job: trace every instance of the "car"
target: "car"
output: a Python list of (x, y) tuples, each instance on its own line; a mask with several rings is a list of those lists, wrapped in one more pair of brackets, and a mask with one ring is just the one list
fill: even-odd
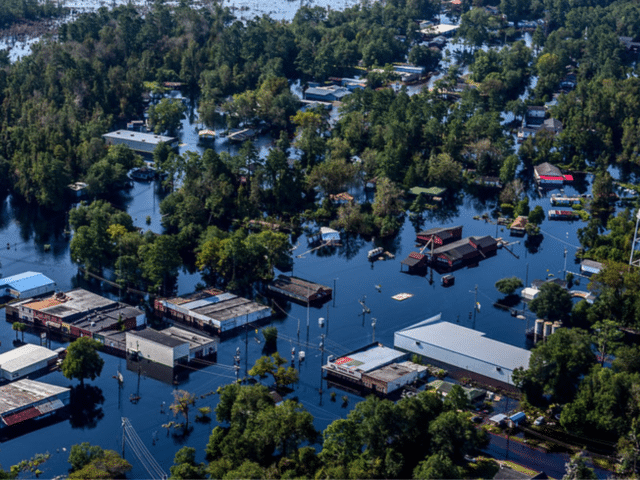
[(482, 423), (483, 419), (481, 416), (475, 416), (471, 418), (471, 421), (475, 423)]
[(540, 426), (544, 424), (545, 422), (545, 418), (542, 416), (535, 418), (534, 425), (536, 426)]

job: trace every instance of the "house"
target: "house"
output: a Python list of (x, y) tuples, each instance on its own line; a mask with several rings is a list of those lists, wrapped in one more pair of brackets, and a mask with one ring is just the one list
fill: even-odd
[(604, 266), (602, 263), (591, 260), (585, 259), (581, 263), (581, 267), (580, 269), (582, 274), (588, 276), (595, 274), (600, 273)]
[(563, 131), (563, 126), (562, 122), (554, 118), (549, 118), (544, 120), (544, 121), (540, 127), (540, 130), (545, 130), (550, 132), (555, 135), (557, 135)]
[[(428, 388), (433, 389), (443, 398), (447, 396), (456, 384), (439, 379), (431, 381), (427, 385)], [(481, 389), (469, 388), (461, 386), (462, 389), (472, 405), (483, 401), (487, 392)]]
[(515, 220), (510, 227), (510, 234), (514, 236), (524, 236), (526, 232), (526, 226), (528, 223), (528, 218), (525, 216), (518, 216)]
[(88, 185), (83, 182), (76, 182), (68, 185), (67, 187), (71, 193), (71, 199), (74, 201), (78, 201), (86, 196), (87, 190)]
[(624, 36), (620, 36), (619, 39), (622, 44), (627, 51), (638, 52), (640, 49), (640, 42), (635, 42), (633, 37)]
[(127, 145), (130, 149), (143, 154), (152, 154), (157, 146), (161, 143), (166, 143), (172, 148), (177, 148), (178, 144), (178, 138), (172, 137), (140, 132), (124, 130), (119, 130), (102, 135), (107, 145), (117, 145), (122, 144)]
[(563, 175), (559, 168), (546, 162), (535, 166), (534, 167), (534, 177), (539, 186), (559, 186), (563, 185), (565, 181), (568, 182), (574, 181), (572, 175)]
[(525, 115), (524, 123), (526, 124), (522, 126), (532, 127), (535, 128), (540, 126), (543, 122), (546, 114), (546, 110), (544, 106), (529, 106)]
[(447, 227), (437, 227), (424, 231), (418, 232), (416, 239), (418, 243), (425, 245), (431, 241), (437, 246), (445, 245), (454, 241), (461, 239), (462, 230), (462, 226), (458, 225), (459, 226)]
[(427, 256), (416, 252), (410, 252), (406, 259), (402, 260), (401, 265), (407, 265), (409, 273), (424, 270), (427, 264)]
[(519, 412), (514, 414), (509, 417), (507, 422), (510, 428), (514, 428), (518, 426), (525, 421), (526, 421), (526, 414), (523, 412)]
[(38, 272), (29, 271), (23, 273), (0, 279), (0, 296), (8, 296), (14, 298), (24, 298), (40, 296), (54, 291), (57, 285), (53, 280)]

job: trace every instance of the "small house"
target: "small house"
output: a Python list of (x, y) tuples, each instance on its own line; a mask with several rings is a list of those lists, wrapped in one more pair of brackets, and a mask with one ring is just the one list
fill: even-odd
[(591, 260), (585, 259), (582, 260), (580, 269), (582, 274), (588, 276), (595, 274), (600, 273), (604, 266), (602, 263)]
[(489, 422), (493, 423), (494, 425), (501, 426), (505, 425), (506, 422), (508, 417), (504, 414), (497, 414), (489, 418)]
[(518, 216), (515, 220), (510, 227), (510, 234), (514, 236), (524, 236), (526, 232), (526, 226), (528, 223), (528, 218), (525, 216)]
[(518, 426), (525, 421), (526, 421), (526, 414), (523, 412), (519, 412), (509, 417), (508, 422), (509, 427), (514, 428)]
[(188, 363), (189, 357), (189, 342), (157, 331), (149, 328), (139, 331), (126, 332), (126, 351), (128, 355), (135, 357), (152, 361), (170, 367)]

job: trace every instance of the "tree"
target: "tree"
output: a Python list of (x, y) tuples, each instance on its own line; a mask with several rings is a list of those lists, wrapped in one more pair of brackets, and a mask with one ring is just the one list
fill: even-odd
[(162, 134), (167, 133), (174, 136), (181, 127), (181, 122), (187, 109), (180, 99), (175, 99), (163, 98), (158, 104), (152, 105), (149, 109), (149, 119), (153, 129), (156, 134)]
[(195, 405), (195, 395), (191, 393), (184, 390), (177, 390), (173, 392), (174, 399), (173, 403), (169, 407), (174, 414), (174, 416), (181, 415), (185, 418), (185, 430), (187, 430), (189, 425), (189, 414), (191, 406)]
[(93, 380), (100, 375), (104, 364), (104, 361), (97, 352), (103, 347), (101, 343), (88, 337), (80, 337), (72, 342), (67, 349), (66, 355), (62, 363), (61, 368), (63, 375), (70, 379), (76, 378), (80, 380), (80, 384), (84, 386), (84, 379), (87, 378)]
[(505, 295), (510, 296), (514, 294), (516, 290), (523, 287), (523, 283), (521, 279), (515, 276), (513, 277), (507, 277), (497, 281), (495, 284), (496, 289), (501, 293)]
[(116, 452), (112, 450), (104, 450), (101, 454), (94, 457), (85, 465), (81, 468), (72, 472), (69, 476), (69, 479), (75, 479), (79, 480), (91, 478), (92, 479), (115, 479), (124, 478), (125, 474), (132, 469), (132, 465), (124, 459)]
[(539, 318), (545, 318), (551, 321), (559, 321), (568, 322), (573, 305), (571, 296), (568, 291), (557, 284), (552, 282), (547, 282), (540, 286), (538, 295), (529, 304), (530, 310), (534, 312)]
[(89, 442), (84, 442), (80, 444), (76, 444), (72, 446), (69, 454), (68, 461), (71, 465), (71, 470), (74, 471), (79, 470), (96, 458), (100, 457), (104, 454), (104, 450), (99, 446), (92, 446)]
[(442, 413), (429, 425), (428, 429), (431, 436), (432, 450), (433, 454), (440, 454), (455, 461), (461, 461), (465, 455), (470, 453), (475, 449), (481, 446), (486, 440), (484, 431), (476, 429), (464, 412), (447, 411)]
[(18, 332), (21, 332), (22, 336), (22, 341), (24, 344), (24, 333), (27, 329), (27, 325), (25, 323), (19, 322), (13, 322), (12, 324), (12, 328), (16, 333), (16, 340), (18, 340)]
[(428, 181), (430, 185), (443, 187), (446, 188), (456, 188), (462, 182), (462, 167), (459, 163), (452, 159), (450, 155), (443, 153), (444, 154), (432, 155), (429, 160)]
[(567, 403), (573, 399), (578, 388), (581, 377), (587, 374), (596, 361), (592, 348), (590, 336), (584, 330), (563, 328), (558, 330), (543, 343), (537, 344), (532, 351), (527, 370), (516, 369), (512, 375), (514, 383), (526, 394), (529, 402), (538, 405), (546, 403)]
[(528, 223), (530, 223), (536, 225), (540, 225), (544, 219), (545, 217), (544, 211), (542, 207), (539, 205), (529, 212), (528, 219)]
[(562, 479), (563, 480), (595, 480), (598, 478), (593, 469), (586, 466), (586, 463), (583, 455), (579, 453), (571, 457), (571, 460), (565, 466), (566, 472)]
[(609, 319), (603, 319), (593, 324), (593, 341), (599, 353), (602, 365), (604, 366), (604, 364), (611, 352), (613, 352), (619, 344), (623, 336), (623, 332), (619, 330), (619, 325), (615, 322)]
[(431, 455), (414, 469), (413, 476), (414, 479), (426, 480), (433, 479), (457, 479), (462, 477), (460, 468), (456, 466), (448, 456), (438, 453)]
[(264, 356), (258, 359), (248, 373), (252, 376), (257, 376), (264, 377), (268, 374), (271, 374), (277, 387), (287, 386), (297, 382), (299, 377), (298, 372), (294, 367), (290, 366), (286, 368), (283, 366), (288, 362), (280, 356), (278, 352), (276, 352), (270, 356)]
[(174, 459), (174, 465), (170, 467), (171, 479), (182, 479), (186, 480), (193, 479), (202, 479), (206, 478), (205, 471), (205, 466), (203, 463), (197, 464), (195, 460), (196, 448), (185, 446), (176, 452)]
[(445, 408), (449, 408), (453, 410), (459, 410), (463, 411), (467, 410), (470, 406), (469, 398), (466, 393), (464, 389), (459, 385), (454, 385), (451, 390), (447, 395), (444, 401)]

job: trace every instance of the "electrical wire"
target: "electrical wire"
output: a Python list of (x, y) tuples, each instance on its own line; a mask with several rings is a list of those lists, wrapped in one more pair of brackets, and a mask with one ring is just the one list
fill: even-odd
[(122, 416), (123, 430), (123, 439), (129, 446), (145, 469), (149, 474), (151, 479), (152, 478), (164, 479), (168, 477), (159, 464), (141, 440), (128, 418)]

